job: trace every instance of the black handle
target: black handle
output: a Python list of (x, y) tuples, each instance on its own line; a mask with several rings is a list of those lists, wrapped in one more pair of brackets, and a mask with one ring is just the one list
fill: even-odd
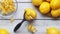
[(19, 29), (19, 26), (20, 28), (22, 24), (25, 20), (24, 19), (19, 23), (18, 23), (14, 29), (14, 33), (15, 32)]

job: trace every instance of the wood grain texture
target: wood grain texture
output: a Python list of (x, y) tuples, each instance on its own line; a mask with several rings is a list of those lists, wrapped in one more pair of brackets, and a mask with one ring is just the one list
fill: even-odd
[(31, 0), (17, 0), (17, 2), (31, 2)]
[[(60, 26), (60, 20), (35, 20), (33, 22), (31, 22), (36, 27), (37, 31), (35, 32), (35, 34), (41, 34), (42, 33), (42, 34), (46, 34), (46, 29), (50, 27), (54, 27), (60, 29), (59, 25)], [(20, 34), (32, 34), (27, 30), (28, 25), (30, 22), (25, 21), (22, 25), (21, 28), (19, 28), (19, 30), (16, 33), (13, 32), (14, 28), (18, 23), (21, 22), (21, 20), (16, 20), (13, 23), (10, 23), (10, 21), (9, 20), (3, 20), (4, 22), (2, 22), (2, 20), (0, 20), (0, 22), (2, 22), (2, 23), (0, 23), (0, 28), (6, 28), (11, 34), (19, 34), (20, 33)], [(43, 33), (44, 32), (44, 33)]]
[[(54, 19), (54, 18), (42, 15), (38, 10), (32, 3), (27, 3), (29, 2), (25, 3), (22, 3), (23, 0), (19, 0), (22, 2), (20, 4), (18, 1), (18, 7), (16, 12), (12, 17), (15, 19), (23, 19), (24, 11), (26, 8), (32, 8), (36, 11), (37, 15), (37, 18), (35, 19)], [(7, 17), (5, 18), (4, 18), (0, 17), (0, 19), (6, 19), (6, 18), (9, 19), (11, 19)], [(58, 19), (60, 19), (59, 17)], [(27, 1), (28, 0), (26, 0), (26, 1)], [(16, 4), (16, 3), (15, 2), (15, 4)]]
[[(37, 15), (37, 18), (35, 19), (54, 19), (51, 17), (45, 16), (40, 13), (36, 7), (34, 7), (32, 3), (18, 3), (18, 9), (15, 16), (13, 17), (16, 19), (23, 19), (24, 11), (26, 8), (32, 8), (36, 11)], [(19, 17), (18, 18), (18, 16), (19, 16)], [(59, 18), (58, 17), (58, 19), (59, 19)]]
[[(9, 18), (4, 18), (0, 16), (0, 28), (6, 28), (9, 32), (11, 34), (32, 34), (32, 33), (27, 30), (27, 29), (29, 22), (25, 21), (22, 25), (20, 29), (19, 27), (19, 30), (15, 33), (13, 32), (14, 28), (18, 23), (22, 21), (24, 13), (24, 9), (29, 8), (33, 8), (35, 11), (36, 9), (37, 15), (36, 21), (35, 19), (32, 23), (36, 28), (37, 30), (34, 34), (46, 34), (46, 29), (50, 27), (54, 27), (60, 29), (60, 20), (52, 20), (53, 18), (47, 16), (43, 16), (37, 9), (36, 6), (35, 8), (31, 2), (31, 0), (17, 0), (18, 6), (18, 8), (16, 12), (11, 18), (12, 18), (16, 19), (14, 20), (15, 21), (11, 23), (9, 19), (11, 19)], [(59, 17), (58, 19), (60, 19)], [(14, 1), (15, 1), (16, 0), (14, 0)]]
[[(16, 12), (12, 17), (15, 19), (23, 19), (24, 11), (26, 8), (32, 8), (36, 11), (37, 15), (37, 18), (35, 19), (54, 19), (54, 18), (42, 15), (38, 10), (36, 7), (34, 7), (32, 3), (18, 3), (18, 8)], [(0, 19), (4, 19), (5, 18), (0, 18)], [(6, 19), (11, 19), (9, 18), (8, 18)], [(59, 17), (58, 19), (60, 19)]]

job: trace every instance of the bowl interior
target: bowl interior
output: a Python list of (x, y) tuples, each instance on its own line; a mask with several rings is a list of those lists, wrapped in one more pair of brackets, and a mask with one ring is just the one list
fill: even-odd
[[(3, 15), (1, 12), (1, 9), (0, 12), (0, 16), (6, 18), (11, 18), (14, 14), (15, 16), (16, 10), (17, 12), (18, 5), (17, 0), (13, 0), (15, 7), (15, 9), (13, 13), (7, 15)], [(0, 0), (0, 4), (1, 2), (1, 0)]]

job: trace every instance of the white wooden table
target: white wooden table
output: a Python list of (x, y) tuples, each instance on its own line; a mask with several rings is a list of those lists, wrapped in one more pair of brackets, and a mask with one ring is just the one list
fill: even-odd
[(15, 19), (13, 23), (10, 23), (10, 20), (6, 20), (11, 18), (7, 18), (5, 21), (5, 18), (0, 17), (0, 28), (6, 28), (10, 33), (11, 34), (31, 34), (33, 33), (28, 32), (27, 28), (28, 22), (26, 20), (22, 25), (22, 27), (16, 32), (18, 33), (14, 33), (13, 30), (16, 25), (20, 22), (21, 22), (23, 18), (24, 10), (26, 8), (31, 8), (35, 9), (37, 13), (37, 17), (35, 21), (34, 19), (34, 22), (32, 23), (36, 28), (37, 30), (38, 31), (33, 34), (37, 34), (46, 34), (46, 28), (51, 27), (55, 27), (59, 29), (60, 29), (59, 25), (60, 27), (60, 20), (52, 20), (53, 18), (41, 15), (37, 9), (35, 8), (31, 2), (31, 0), (16, 0), (18, 1), (17, 4), (18, 2), (18, 7), (17, 11), (15, 15), (13, 15), (14, 20)]

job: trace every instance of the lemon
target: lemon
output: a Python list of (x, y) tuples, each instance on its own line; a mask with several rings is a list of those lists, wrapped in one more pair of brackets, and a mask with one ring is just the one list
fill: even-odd
[(39, 10), (42, 14), (46, 14), (49, 13), (50, 9), (50, 4), (48, 2), (44, 2), (40, 5)]
[(60, 15), (60, 9), (58, 9), (59, 13)]
[(47, 30), (47, 34), (60, 34), (58, 29), (56, 28), (48, 28)]
[(36, 32), (36, 29), (33, 25), (29, 24), (28, 27), (28, 31), (35, 32)]
[(35, 10), (31, 8), (26, 8), (25, 11), (26, 12), (25, 15), (26, 20), (31, 20), (36, 18), (37, 14)]
[(8, 14), (4, 8), (2, 10), (2, 14), (5, 15), (7, 15)]
[(58, 10), (52, 10), (51, 13), (52, 17), (59, 17), (60, 13), (59, 14), (60, 11)]
[(28, 27), (28, 31), (31, 31), (32, 24), (31, 26), (29, 23)]
[(52, 9), (56, 9), (60, 8), (60, 0), (51, 0), (50, 4)]
[(33, 26), (32, 25), (31, 30), (32, 32), (36, 32), (36, 28)]
[(2, 8), (3, 8), (1, 4), (0, 5), (0, 10), (2, 10)]
[(9, 32), (5, 29), (0, 29), (0, 34), (9, 34)]
[(10, 18), (10, 21), (11, 23), (14, 22), (14, 18)]
[(44, 1), (42, 0), (32, 0), (33, 5), (38, 6)]

